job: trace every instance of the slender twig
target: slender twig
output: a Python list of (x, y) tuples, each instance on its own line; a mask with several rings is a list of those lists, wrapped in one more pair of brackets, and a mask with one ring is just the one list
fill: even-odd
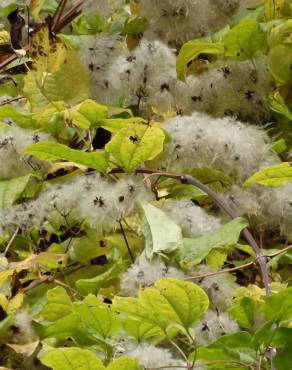
[(22, 292), (25, 293), (34, 288), (43, 284), (44, 283), (50, 283), (54, 282), (54, 278), (51, 276), (44, 276), (39, 279), (35, 280), (34, 280), (27, 286), (23, 288), (22, 287)]
[(20, 229), (18, 225), (15, 231), (9, 241), (4, 251), (3, 255), (6, 256), (7, 252), (8, 254), (9, 249), (13, 243)]
[[(0, 64), (0, 70), (4, 68), (8, 65), (20, 57), (15, 53), (13, 54), (1, 63)], [(30, 49), (30, 45), (27, 45), (22, 48), (22, 49), (26, 51), (28, 51)]]
[[(188, 277), (185, 278), (185, 280), (197, 280), (209, 277), (223, 274), (232, 272), (246, 268), (255, 264), (256, 264), (256, 259), (255, 259), (250, 262), (245, 264), (243, 264), (233, 268), (225, 269), (218, 271), (210, 273), (204, 274)], [(292, 249), (292, 245), (291, 245), (278, 252), (266, 255), (264, 256), (267, 258), (273, 258), (286, 253), (287, 251)]]
[(4, 101), (5, 102), (0, 103), (0, 106), (5, 106), (3, 105), (9, 104), (13, 102), (19, 101), (20, 100), (25, 99), (27, 98), (23, 96), (19, 96), (21, 97), (18, 97)]
[(61, 0), (58, 4), (58, 5), (51, 19), (51, 24), (52, 26), (55, 22), (57, 16), (58, 16), (60, 8), (63, 2), (63, 0)]
[(127, 248), (129, 254), (132, 261), (133, 263), (134, 261), (134, 257), (133, 255), (127, 239), (125, 233), (123, 226), (121, 221), (119, 221), (119, 223), (123, 237)]
[(60, 31), (60, 30), (70, 23), (78, 16), (81, 14), (82, 10), (83, 1), (81, 1), (78, 3), (68, 11), (65, 15), (61, 17), (57, 23), (52, 27), (52, 31), (55, 33), (61, 32)]
[(159, 177), (160, 176), (176, 179), (178, 179), (182, 176), (184, 175), (180, 174), (175, 174), (163, 171), (162, 172), (158, 172), (152, 173), (148, 175), (144, 178), (143, 182), (145, 182), (152, 177), (157, 176)]
[(54, 28), (59, 22), (62, 16), (66, 6), (68, 0), (61, 0), (59, 3), (57, 8), (53, 16), (52, 23), (52, 28), (51, 28), (54, 33)]
[[(256, 255), (256, 260), (260, 268), (266, 293), (266, 297), (271, 295), (269, 274), (267, 267), (267, 258), (261, 252), (261, 250), (253, 236), (248, 228), (242, 230), (242, 235), (249, 244), (253, 249)], [(182, 183), (186, 184), (190, 184), (195, 186), (202, 190), (210, 196), (218, 206), (222, 209), (233, 219), (237, 217), (236, 213), (225, 201), (220, 195), (215, 192), (195, 178), (189, 175), (183, 175), (180, 179)]]
[(178, 352), (186, 363), (187, 364), (187, 368), (189, 368), (189, 362), (186, 355), (183, 351), (173, 340), (168, 337), (167, 340), (168, 338), (168, 340)]
[(210, 277), (219, 275), (236, 271), (241, 269), (246, 268), (255, 264), (255, 260), (254, 260), (250, 262), (233, 268), (227, 269), (222, 270), (210, 273), (198, 275), (187, 277), (183, 279), (185, 280), (198, 280)]

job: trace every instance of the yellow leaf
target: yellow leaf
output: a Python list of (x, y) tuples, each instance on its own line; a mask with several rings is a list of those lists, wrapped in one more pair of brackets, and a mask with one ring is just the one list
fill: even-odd
[(8, 301), (8, 300), (4, 294), (2, 292), (0, 295), (0, 305), (5, 312), (7, 311)]
[(67, 50), (65, 45), (50, 35), (49, 30), (47, 26), (43, 26), (33, 35), (32, 44), (32, 48), (30, 54), (34, 61), (33, 69), (37, 70), (39, 72), (44, 72), (53, 73), (58, 71), (65, 61), (67, 56)]
[(139, 7), (138, 2), (134, 1), (136, 0), (131, 0), (130, 4), (130, 8), (131, 12), (133, 15), (138, 13), (138, 9)]
[(9, 300), (6, 312), (10, 313), (14, 311), (15, 311), (21, 307), (23, 303), (24, 297), (23, 293), (17, 293), (13, 298)]
[(6, 30), (2, 30), (1, 28), (1, 24), (0, 27), (0, 44), (5, 44), (10, 43), (10, 35)]
[(31, 14), (35, 19), (38, 23), (39, 19), (39, 14), (44, 3), (44, 0), (31, 0), (29, 6), (31, 10)]
[(289, 6), (288, 1), (286, 0), (265, 0), (265, 17), (266, 21), (269, 21), (275, 19), (282, 18), (283, 16), (283, 14), (282, 14), (286, 7)]

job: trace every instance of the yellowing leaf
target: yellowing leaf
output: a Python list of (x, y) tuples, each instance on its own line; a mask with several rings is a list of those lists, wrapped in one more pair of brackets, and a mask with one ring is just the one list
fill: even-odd
[(76, 104), (83, 100), (88, 98), (90, 94), (89, 83), (89, 76), (84, 66), (79, 59), (78, 55), (72, 50), (67, 50), (66, 62), (57, 71), (53, 72), (45, 71), (41, 68), (29, 71), (24, 80), (25, 85), (23, 91), (29, 101), (33, 111), (40, 111), (50, 103), (54, 102), (63, 101), (67, 103)]
[[(98, 103), (93, 100), (89, 99), (85, 99), (80, 105), (75, 108), (77, 108), (77, 112), (89, 122), (89, 125), (85, 125), (87, 126), (81, 128), (88, 128), (92, 125), (93, 127), (97, 122), (106, 118), (108, 113), (108, 107), (104, 105)], [(75, 118), (73, 114), (73, 123), (78, 126), (76, 117)]]
[(59, 319), (71, 313), (72, 311), (72, 303), (70, 298), (66, 291), (63, 287), (58, 286), (54, 288), (47, 291), (47, 303), (39, 314), (38, 316), (48, 321), (54, 321)]
[(193, 40), (184, 44), (180, 50), (179, 54), (177, 58), (176, 68), (177, 74), (178, 79), (183, 80), (185, 79), (188, 64), (195, 59), (201, 54), (211, 54), (216, 55), (224, 53), (224, 47), (222, 43), (218, 42), (219, 43), (214, 43), (202, 40)]
[(162, 330), (156, 326), (146, 322), (142, 322), (139, 320), (135, 319), (126, 318), (123, 323), (123, 327), (126, 333), (130, 336), (134, 338), (139, 342), (146, 339), (157, 336), (163, 337), (164, 336)]
[(4, 311), (7, 311), (8, 301), (7, 297), (2, 293), (0, 293), (0, 305)]
[(292, 73), (291, 69), (292, 59), (292, 44), (281, 44), (271, 49), (268, 55), (268, 64), (269, 70), (272, 76), (277, 83), (283, 85), (292, 81)]
[(139, 292), (139, 298), (130, 298), (114, 297), (113, 306), (118, 312), (122, 312), (132, 319), (138, 320), (142, 322), (151, 324), (155, 327), (159, 328), (166, 334), (178, 329), (184, 331), (188, 331), (189, 327), (201, 319), (208, 308), (209, 302), (207, 295), (200, 287), (193, 283), (170, 278), (165, 278), (156, 282), (153, 287), (145, 289)]
[(43, 5), (45, 1), (46, 0), (30, 0), (30, 6), (29, 4), (31, 11), (31, 15), (36, 19), (34, 20), (39, 21), (39, 14)]
[(125, 357), (120, 357), (110, 364), (109, 365), (107, 368), (107, 370), (140, 370), (141, 368), (141, 366), (139, 366), (138, 359), (132, 359)]
[(104, 339), (112, 337), (120, 328), (120, 321), (119, 317), (116, 312), (103, 303), (96, 297), (93, 295), (88, 295), (82, 302), (78, 302), (74, 303), (73, 311), (78, 315), (90, 334), (94, 335), (95, 337)]
[(99, 171), (105, 173), (108, 167), (107, 154), (104, 152), (85, 152), (78, 150), (72, 149), (62, 144), (54, 142), (39, 142), (28, 147), (23, 151), (27, 154), (33, 155), (39, 159), (44, 160), (57, 160), (61, 159), (66, 160), (80, 164)]
[(46, 352), (40, 357), (41, 363), (55, 370), (106, 370), (101, 361), (92, 351), (75, 347), (70, 348), (63, 348), (53, 349)]
[(16, 295), (9, 300), (7, 305), (6, 310), (7, 313), (11, 313), (20, 309), (23, 303), (24, 299), (24, 294), (22, 293), (17, 293)]
[(268, 99), (270, 109), (277, 113), (278, 113), (284, 116), (290, 120), (292, 121), (292, 114), (289, 109), (279, 91), (276, 91), (269, 96), (269, 101)]
[[(32, 49), (30, 50), (30, 54), (33, 58), (33, 68), (40, 73), (42, 72), (53, 73), (59, 70), (65, 61), (67, 56), (67, 49), (65, 45), (50, 35), (49, 30), (47, 26), (42, 26), (38, 31), (33, 34), (32, 43)], [(33, 0), (36, 11), (38, 6), (43, 1), (39, 0)]]
[(155, 158), (163, 149), (163, 145), (165, 136), (162, 130), (158, 127), (154, 127), (144, 124), (136, 124), (134, 125), (130, 124), (119, 131), (116, 135), (105, 147), (106, 151), (113, 155), (113, 156), (124, 169), (128, 173), (132, 172), (140, 165), (146, 161)]
[(282, 13), (285, 8), (285, 7), (289, 6), (289, 2), (286, 0), (265, 0), (264, 8), (265, 12), (265, 20), (268, 21), (279, 18), (283, 18), (283, 14)]
[(271, 28), (268, 38), (268, 42), (270, 49), (280, 44), (291, 44), (292, 40), (292, 19), (288, 19), (287, 21)]
[(138, 117), (131, 117), (129, 118), (124, 118), (126, 119), (121, 118), (111, 119), (105, 119), (98, 122), (98, 126), (100, 126), (109, 131), (115, 133), (119, 131), (121, 129), (130, 124), (143, 123), (147, 123), (147, 121), (142, 118)]
[(3, 25), (0, 25), (0, 45), (6, 44), (10, 44), (11, 41), (9, 32), (8, 32), (4, 29)]
[(282, 164), (264, 168), (252, 176), (244, 182), (243, 187), (246, 188), (254, 184), (259, 184), (272, 187), (275, 187), (287, 184), (287, 183), (292, 182), (292, 166), (287, 162), (280, 163)]
[(36, 263), (41, 267), (47, 270), (49, 270), (56, 269), (60, 267), (60, 264), (64, 263), (66, 260), (66, 255), (58, 253), (56, 253), (42, 252), (34, 257)]

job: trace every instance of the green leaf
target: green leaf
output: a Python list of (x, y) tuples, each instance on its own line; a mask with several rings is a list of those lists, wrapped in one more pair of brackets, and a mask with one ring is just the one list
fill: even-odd
[(142, 322), (151, 324), (155, 327), (161, 328), (165, 334), (170, 334), (171, 330), (175, 329), (179, 329), (187, 332), (191, 325), (200, 320), (208, 308), (209, 302), (207, 295), (200, 287), (193, 283), (170, 278), (165, 278), (156, 282), (153, 287), (145, 289), (139, 292), (139, 298), (131, 298), (114, 297), (113, 306), (116, 310), (125, 314), (130, 318), (138, 320)]
[(111, 141), (106, 145), (105, 150), (111, 154), (125, 170), (128, 173), (132, 172), (140, 165), (146, 161), (154, 159), (163, 149), (163, 145), (165, 137), (164, 132), (159, 127), (151, 126), (144, 124), (130, 124), (119, 131)]
[(283, 139), (280, 139), (273, 143), (271, 149), (272, 151), (278, 154), (280, 154), (287, 150), (288, 149), (285, 139), (281, 138)]
[(274, 93), (270, 94), (268, 102), (271, 110), (282, 115), (292, 121), (292, 114), (289, 109), (279, 91), (275, 91)]
[(103, 31), (105, 28), (106, 24), (105, 19), (100, 16), (96, 14), (90, 13), (83, 15), (76, 20), (72, 22), (73, 30), (77, 33), (81, 35), (95, 35), (99, 32)]
[[(231, 360), (240, 361), (248, 365), (253, 363), (257, 358), (257, 353), (252, 342), (252, 337), (249, 333), (245, 332), (239, 332), (229, 335), (224, 335), (216, 341), (210, 345), (204, 348), (202, 347), (197, 350), (190, 355), (190, 359), (196, 358), (207, 361), (216, 361)], [(218, 362), (213, 369), (226, 369), (226, 364), (222, 364), (222, 367)]]
[(288, 342), (287, 342), (285, 347), (284, 349), (279, 351), (273, 360), (273, 364), (275, 365), (277, 370), (287, 370), (291, 368), (291, 353), (292, 343), (292, 339), (291, 336)]
[(181, 247), (183, 243), (183, 238), (181, 228), (177, 225), (162, 211), (158, 208), (154, 206), (149, 203), (144, 202), (141, 204), (141, 208), (143, 216), (142, 224), (140, 229), (145, 239), (145, 249), (146, 255), (150, 260), (154, 254), (166, 254), (171, 252)]
[(269, 344), (274, 347), (279, 348), (284, 348), (287, 344), (287, 342), (290, 342), (292, 338), (292, 330), (291, 328), (281, 327), (275, 327), (275, 325), (272, 325), (272, 328), (274, 332), (274, 336), (272, 337), (268, 343)]
[[(125, 243), (125, 241), (124, 236), (122, 232), (118, 233), (110, 234), (106, 236), (105, 235), (104, 241), (106, 242), (106, 246), (102, 248), (106, 249), (107, 247), (116, 249), (118, 251), (119, 255), (125, 259), (129, 257), (129, 252)], [(141, 252), (142, 248), (143, 250), (144, 242), (135, 232), (127, 230), (124, 230), (124, 233), (131, 248), (133, 255), (137, 255)]]
[[(86, 236), (77, 238), (70, 239), (69, 250), (69, 257), (74, 261), (83, 262), (87, 262), (92, 259), (106, 254), (112, 249), (108, 246), (101, 246), (99, 242), (100, 242), (100, 233), (93, 229), (88, 230)], [(67, 241), (63, 244), (67, 245), (68, 243)]]
[(88, 129), (99, 121), (107, 117), (108, 110), (107, 106), (98, 103), (91, 99), (87, 99), (80, 104), (74, 107), (69, 109), (65, 109), (62, 113), (64, 117), (65, 122), (70, 125), (74, 125), (82, 129)]
[(15, 2), (11, 1), (10, 0), (9, 5), (8, 5), (1, 9), (1, 14), (6, 17), (12, 12), (23, 5), (21, 2)]
[(275, 322), (286, 320), (292, 320), (292, 286), (283, 290), (278, 293), (268, 297), (263, 307), (263, 311), (267, 320), (272, 320)]
[[(11, 179), (12, 180), (0, 180), (0, 209), (3, 209), (11, 205), (24, 196), (25, 196), (25, 191), (29, 184), (33, 188), (33, 181), (39, 181), (39, 176), (35, 174), (29, 174), (24, 176)], [(32, 190), (34, 189), (29, 189)]]
[(7, 336), (14, 322), (14, 318), (12, 315), (8, 315), (8, 316), (1, 320), (0, 323), (0, 343), (2, 344), (7, 343)]
[(244, 297), (237, 303), (233, 305), (229, 311), (233, 318), (238, 321), (239, 325), (243, 328), (247, 329), (252, 327), (255, 323), (256, 302), (252, 299), (248, 297)]
[(255, 55), (257, 53), (266, 49), (266, 33), (262, 31), (261, 27), (257, 21), (253, 19), (243, 19), (224, 36), (223, 39), (225, 50), (225, 55), (233, 58), (237, 60), (243, 60), (252, 59)]
[(36, 123), (33, 117), (34, 115), (30, 113), (22, 112), (16, 109), (13, 105), (9, 104), (4, 104), (6, 105), (0, 106), (0, 120), (9, 118), (21, 127), (26, 128), (34, 128), (36, 127)]
[(105, 370), (101, 360), (92, 352), (90, 350), (78, 348), (70, 347), (72, 348), (59, 348), (50, 350), (41, 355), (40, 359), (43, 365), (45, 365), (55, 370), (80, 370), (84, 369), (89, 370)]
[(45, 131), (56, 137), (63, 131), (66, 127), (64, 120), (64, 111), (66, 110), (66, 106), (65, 102), (55, 102), (49, 105), (35, 116), (37, 123), (38, 127), (41, 127)]
[(171, 198), (180, 200), (191, 199), (196, 200), (199, 202), (204, 200), (209, 197), (208, 196), (205, 192), (196, 187), (191, 185), (190, 185), (181, 184), (173, 186), (170, 190)]
[(38, 158), (38, 159), (51, 161), (60, 159), (74, 162), (83, 165), (87, 166), (89, 168), (95, 169), (103, 173), (107, 172), (108, 165), (107, 154), (104, 152), (84, 152), (80, 150), (71, 149), (65, 145), (59, 143), (53, 142), (40, 142), (25, 148), (24, 153), (32, 155)]
[(107, 283), (116, 278), (117, 278), (126, 267), (125, 262), (121, 259), (114, 264), (108, 268), (108, 270), (97, 276), (93, 278), (89, 279), (79, 279), (75, 284), (78, 291), (82, 294), (86, 295), (91, 293), (93, 294), (97, 294), (101, 287), (102, 287)]
[(275, 47), (271, 49), (268, 55), (268, 64), (269, 70), (274, 80), (279, 84), (283, 85), (292, 82), (292, 73), (291, 69), (292, 59), (292, 45), (288, 44), (282, 44)]
[(204, 40), (191, 40), (183, 45), (178, 55), (176, 64), (177, 78), (184, 81), (187, 70), (188, 64), (195, 59), (201, 54), (214, 54), (212, 55), (224, 54), (224, 45), (220, 42), (216, 43), (212, 43), (211, 40), (209, 42)]
[(221, 192), (225, 190), (230, 188), (233, 184), (234, 182), (232, 178), (224, 173), (224, 172), (215, 169), (211, 167), (203, 167), (201, 168), (193, 168), (190, 172), (190, 174), (205, 184), (213, 190), (217, 192)]
[(242, 218), (236, 218), (213, 233), (212, 234), (203, 236), (198, 238), (185, 238), (183, 247), (178, 251), (178, 257), (182, 264), (187, 265), (195, 265), (199, 263), (214, 249), (222, 248), (226, 249), (236, 246), (238, 240), (241, 232), (248, 224), (246, 220)]
[(276, 187), (287, 184), (292, 181), (292, 168), (289, 162), (283, 162), (278, 165), (270, 166), (272, 167), (267, 167), (261, 170), (252, 176), (244, 182), (243, 187), (246, 188), (254, 184), (260, 184), (266, 186), (272, 187)]
[(161, 329), (154, 325), (150, 323), (144, 322), (139, 321), (141, 320), (136, 320), (128, 318), (126, 318), (123, 323), (123, 327), (125, 331), (129, 336), (134, 338), (139, 342), (155, 336), (162, 336), (163, 338), (163, 333)]
[(111, 337), (118, 331), (121, 326), (119, 316), (110, 308), (105, 304), (101, 302), (98, 298), (93, 295), (89, 295), (81, 302), (75, 302), (72, 310), (80, 316), (80, 318), (87, 329), (89, 333), (98, 338), (106, 339)]
[(113, 133), (117, 132), (121, 129), (130, 124), (145, 123), (146, 125), (147, 121), (142, 118), (138, 117), (131, 117), (129, 118), (125, 118), (105, 119), (98, 122), (96, 126), (100, 126), (109, 131)]
[(38, 315), (38, 316), (43, 318), (45, 320), (50, 321), (54, 321), (68, 315), (72, 312), (72, 303), (70, 298), (65, 289), (59, 286), (56, 287), (47, 291), (47, 303)]
[(91, 336), (82, 324), (82, 322), (79, 316), (75, 314), (70, 314), (55, 321), (51, 324), (47, 325), (42, 329), (41, 334), (41, 339), (48, 338), (55, 338), (56, 340), (61, 342), (69, 338), (71, 338), (76, 342), (82, 345), (89, 345), (96, 344), (97, 340)]
[(213, 249), (208, 255), (206, 258), (206, 264), (213, 267), (217, 268), (222, 268), (222, 267), (227, 259), (228, 255), (227, 251), (221, 250)]
[[(267, 322), (261, 327), (256, 331), (253, 337), (253, 343), (258, 347), (263, 344), (267, 346), (270, 346), (272, 341), (275, 337), (275, 335), (278, 331), (279, 330), (273, 321), (268, 321), (270, 322)], [(260, 317), (262, 318), (264, 322), (264, 318)]]
[(31, 14), (38, 23), (40, 21), (39, 16), (39, 14), (41, 10), (45, 0), (31, 0), (30, 2), (30, 6)]
[(107, 370), (141, 370), (141, 367), (139, 366), (138, 359), (132, 359), (125, 357), (120, 357), (110, 364), (109, 365), (107, 368)]
[(90, 93), (89, 88), (89, 77), (85, 68), (79, 59), (77, 55), (72, 49), (67, 52), (67, 58), (65, 63), (54, 73), (49, 73), (41, 70), (31, 71), (28, 72), (25, 78), (24, 93), (27, 97), (34, 112), (40, 111), (50, 103), (60, 101), (64, 101), (67, 103), (75, 104), (89, 97)]
[(130, 16), (126, 21), (124, 27), (124, 28), (121, 33), (123, 35), (127, 35), (138, 36), (145, 31), (148, 26), (149, 23), (148, 22), (145, 18), (139, 16), (133, 15), (135, 16)]
[[(89, 124), (85, 125), (87, 126), (81, 128), (88, 128), (92, 125), (96, 124), (97, 122), (106, 118), (108, 113), (108, 107), (104, 105), (98, 103), (93, 100), (89, 99), (85, 99), (78, 107), (77, 105), (77, 113), (81, 115), (87, 120)], [(78, 126), (78, 124), (76, 124), (77, 118), (76, 116), (73, 116), (73, 123)]]

